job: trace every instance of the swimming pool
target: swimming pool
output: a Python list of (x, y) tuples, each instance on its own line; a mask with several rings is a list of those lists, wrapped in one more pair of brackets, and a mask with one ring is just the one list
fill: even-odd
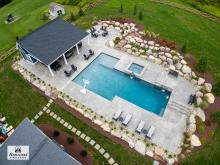
[(116, 96), (120, 97), (127, 101), (156, 114), (162, 116), (168, 102), (171, 93), (166, 90), (144, 81), (137, 78), (132, 78), (127, 74), (114, 69), (114, 67), (119, 60), (119, 59), (113, 57), (103, 53), (101, 53), (98, 57), (81, 72), (73, 81), (81, 86), (84, 86), (84, 81), (86, 80), (90, 83), (85, 87), (89, 90), (111, 101)]

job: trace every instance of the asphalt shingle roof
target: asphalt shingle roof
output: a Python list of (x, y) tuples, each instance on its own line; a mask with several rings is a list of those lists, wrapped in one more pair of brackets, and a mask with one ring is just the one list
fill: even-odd
[(46, 65), (50, 64), (65, 52), (84, 38), (88, 35), (88, 33), (59, 18), (56, 19), (51, 21), (30, 33), (26, 36), (22, 38), (17, 41), (22, 47), (28, 51), (35, 57), (40, 60), (40, 61)]
[[(43, 133), (40, 129), (30, 122), (30, 120), (26, 118), (17, 128), (13, 134), (8, 138), (0, 148), (0, 165), (24, 165), (28, 164), (29, 165), (81, 165), (81, 163), (80, 163), (72, 157), (66, 153), (60, 148), (44, 134)], [(7, 146), (9, 145), (16, 145), (14, 146), (21, 145), (28, 145), (29, 147), (29, 160), (21, 160), (17, 161), (15, 160), (7, 160)]]

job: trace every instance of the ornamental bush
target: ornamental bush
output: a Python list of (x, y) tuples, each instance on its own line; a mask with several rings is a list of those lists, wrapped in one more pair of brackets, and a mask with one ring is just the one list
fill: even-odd
[(208, 60), (207, 58), (203, 56), (204, 57), (201, 57), (196, 65), (196, 69), (198, 72), (202, 72), (203, 73), (207, 70)]

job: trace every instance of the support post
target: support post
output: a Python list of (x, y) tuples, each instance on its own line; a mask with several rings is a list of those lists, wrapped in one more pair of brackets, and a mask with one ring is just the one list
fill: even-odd
[(63, 54), (64, 61), (67, 66), (67, 63), (68, 65), (67, 60), (65, 56), (65, 54)]
[(78, 56), (80, 54), (78, 46), (78, 44), (76, 44), (76, 48)]
[(54, 74), (51, 68), (50, 69), (50, 65), (48, 65), (48, 68), (52, 76), (54, 76)]

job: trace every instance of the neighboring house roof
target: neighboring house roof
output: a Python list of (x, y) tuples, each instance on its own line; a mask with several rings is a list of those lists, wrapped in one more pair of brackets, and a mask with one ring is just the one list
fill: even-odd
[[(26, 118), (17, 128), (13, 134), (6, 140), (0, 148), (0, 165), (32, 165), (81, 165), (81, 163), (76, 160), (68, 154), (65, 152), (59, 147), (40, 130), (40, 129), (30, 122), (30, 120)], [(9, 146), (10, 145), (28, 145), (29, 147), (29, 160), (18, 160), (20, 161), (12, 160), (7, 160), (7, 146)]]
[(49, 4), (49, 10), (53, 12), (57, 10), (55, 9), (58, 7), (60, 7), (64, 9), (64, 6), (60, 4), (53, 2)]
[(50, 64), (69, 49), (73, 46), (75, 45), (89, 34), (89, 33), (86, 32), (59, 18), (58, 18), (49, 22), (37, 29), (30, 33), (26, 36), (22, 38), (17, 41), (19, 44), (21, 46), (39, 60), (46, 65)]

